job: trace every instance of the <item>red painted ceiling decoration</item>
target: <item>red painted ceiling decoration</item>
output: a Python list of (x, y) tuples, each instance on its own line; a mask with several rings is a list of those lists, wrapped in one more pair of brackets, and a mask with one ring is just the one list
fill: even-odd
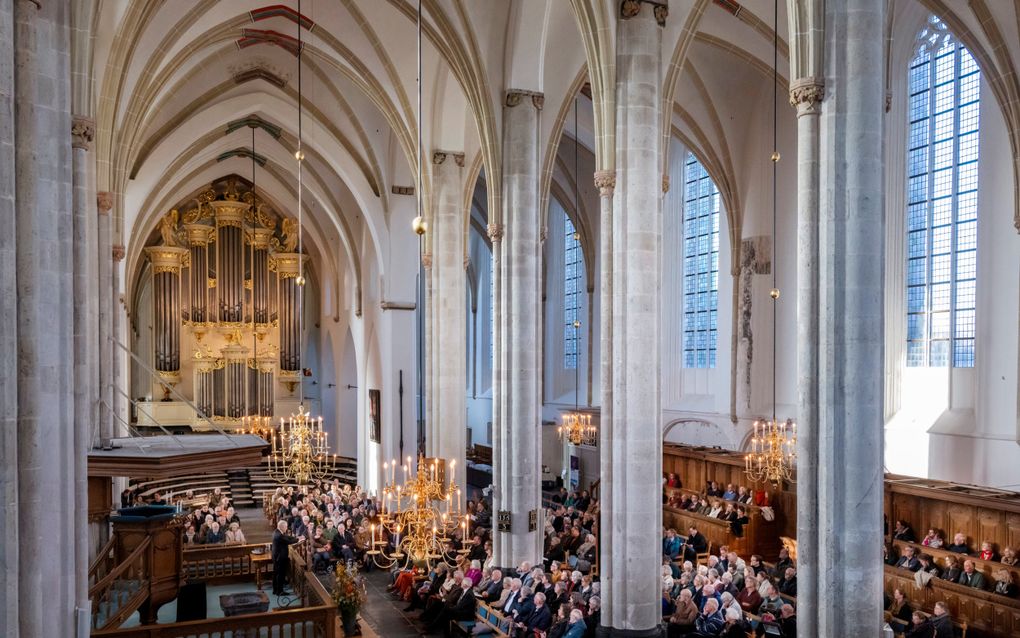
[[(298, 40), (291, 36), (276, 31), (270, 30), (247, 29), (242, 29), (242, 37), (235, 41), (239, 49), (241, 49), (260, 44), (270, 44), (278, 46), (286, 50), (291, 54), (296, 56), (299, 50), (299, 46)], [(300, 48), (303, 49), (306, 43), (302, 42)]]
[(282, 17), (287, 19), (296, 24), (300, 22), (301, 26), (310, 31), (314, 28), (315, 23), (306, 16), (302, 14), (298, 14), (297, 11), (290, 7), (278, 4), (276, 5), (269, 5), (249, 12), (252, 22), (268, 19), (275, 17)]

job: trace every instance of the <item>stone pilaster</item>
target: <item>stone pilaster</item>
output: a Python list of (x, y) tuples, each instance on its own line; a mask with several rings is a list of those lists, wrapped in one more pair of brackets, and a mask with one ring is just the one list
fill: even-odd
[(101, 445), (113, 437), (114, 430), (113, 409), (113, 366), (115, 346), (111, 341), (114, 306), (113, 301), (113, 293), (112, 230), (111, 225), (112, 219), (113, 195), (109, 192), (97, 192), (97, 228), (98, 316), (98, 361), (99, 435)]
[(73, 515), (75, 560), (74, 564), (76, 605), (81, 609), (89, 606), (87, 570), (91, 560), (88, 534), (82, 532), (88, 528), (88, 492), (87, 457), (84, 451), (91, 447), (90, 431), (98, 421), (98, 387), (96, 381), (98, 366), (98, 339), (94, 301), (97, 290), (97, 278), (94, 270), (96, 245), (96, 223), (89, 156), (96, 126), (89, 117), (75, 116), (72, 120), (71, 135), (73, 195), (72, 205), (73, 227), (72, 265), (73, 281), (73, 327), (74, 433), (73, 437), (75, 482)]
[(819, 328), (819, 201), (819, 119), (824, 92), (823, 80), (817, 78), (800, 78), (791, 83), (790, 102), (797, 110), (797, 212), (797, 282), (798, 426), (797, 490), (798, 496), (797, 536), (798, 540), (798, 614), (807, 632), (814, 632), (818, 624), (818, 546), (821, 541), (818, 537), (818, 390), (816, 382), (819, 370), (818, 346)]
[(819, 184), (820, 202), (818, 272), (819, 282), (818, 403), (818, 624), (814, 636), (874, 636), (880, 631), (883, 611), (883, 573), (873, 567), (882, 560), (884, 410), (883, 351), (884, 183), (883, 179), (884, 49), (885, 0), (847, 0), (825, 6), (825, 101), (820, 121)]
[(14, 75), (15, 221), (17, 296), (17, 358), (6, 363), (17, 371), (17, 505), (19, 513), (17, 580), (18, 618), (8, 620), (3, 633), (8, 636), (74, 636), (75, 578), (65, 576), (76, 566), (74, 535), (74, 515), (47, 516), (42, 513), (53, 510), (54, 498), (73, 496), (75, 487), (74, 453), (85, 454), (74, 447), (73, 338), (72, 240), (73, 236), (69, 46), (70, 40), (68, 3), (15, 0), (4, 4), (2, 21), (9, 20), (13, 3), (14, 32), (13, 61)]
[(542, 559), (541, 462), (541, 392), (542, 364), (540, 335), (541, 305), (541, 215), (539, 209), (539, 132), (541, 96), (531, 91), (508, 90), (503, 111), (503, 217), (505, 228), (499, 264), (501, 305), (497, 320), (500, 326), (500, 394), (496, 396), (499, 427), (494, 443), (494, 460), (500, 466), (499, 483), (495, 485), (494, 510), (510, 512), (510, 531), (494, 531), (494, 550), (497, 565), (515, 566), (526, 560), (534, 564)]
[(431, 455), (456, 461), (455, 479), (462, 492), (462, 499), (466, 494), (466, 398), (467, 376), (466, 349), (466, 276), (463, 264), (465, 248), (463, 197), (463, 154), (438, 151), (433, 153), (434, 215), (431, 226), (433, 255), (432, 270), (432, 303), (431, 307), (433, 339), (432, 346), (432, 417), (427, 445)]
[[(111, 371), (111, 381), (114, 387), (120, 389), (112, 391), (112, 398), (111, 409), (114, 416), (112, 424), (113, 435), (117, 437), (125, 437), (130, 435), (127, 428), (128, 416), (122, 392), (128, 392), (124, 372), (125, 364), (127, 356), (121, 348), (111, 344), (113, 351), (113, 363)], [(114, 243), (111, 247), (111, 288), (112, 292), (111, 329), (113, 337), (122, 343), (126, 343), (122, 330), (125, 320), (125, 308), (122, 300), (121, 279), (122, 262), (125, 256), (125, 246)]]
[(601, 355), (611, 362), (611, 398), (603, 397), (603, 409), (610, 404), (609, 424), (603, 414), (601, 435), (603, 451), (602, 479), (601, 570), (604, 601), (600, 631), (603, 636), (659, 636), (661, 631), (661, 502), (660, 495), (662, 443), (660, 376), (660, 314), (662, 207), (662, 137), (660, 133), (662, 93), (661, 47), (664, 6), (656, 3), (624, 3), (616, 32), (616, 177), (611, 226), (603, 228), (603, 235), (612, 234), (612, 261), (603, 264), (603, 273), (611, 272), (611, 347)]

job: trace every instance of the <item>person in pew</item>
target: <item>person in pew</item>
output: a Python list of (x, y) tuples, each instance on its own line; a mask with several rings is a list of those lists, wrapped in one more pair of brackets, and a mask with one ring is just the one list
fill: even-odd
[(689, 560), (693, 562), (697, 560), (697, 555), (707, 552), (708, 547), (708, 543), (705, 537), (697, 530), (696, 526), (692, 525), (689, 528), (689, 533), (684, 545), (683, 553), (685, 560)]
[(711, 498), (712, 497), (721, 497), (723, 493), (717, 482), (713, 481), (708, 483), (706, 490), (706, 496)]
[(958, 581), (962, 573), (959, 560), (956, 556), (950, 555), (944, 558), (945, 568), (942, 573), (941, 578), (948, 581), (954, 582)]
[(434, 619), (426, 626), (426, 630), (431, 633), (443, 628), (446, 636), (450, 636), (450, 626), (452, 621), (466, 621), (475, 619), (477, 604), (472, 587), (473, 583), (470, 578), (466, 577), (462, 579), (459, 597), (451, 604), (444, 605), (438, 612)]
[(569, 619), (571, 608), (567, 605), (562, 605), (553, 612), (553, 622), (549, 630), (546, 635), (546, 638), (563, 638), (566, 634), (570, 626)]
[(984, 590), (986, 586), (984, 575), (980, 572), (976, 571), (976, 564), (971, 560), (964, 560), (963, 572), (959, 578), (958, 583), (965, 586)]
[(774, 586), (768, 585), (765, 595), (762, 602), (757, 611), (758, 615), (762, 615), (770, 613), (777, 618), (784, 603), (784, 601)]
[(738, 608), (730, 608), (722, 612), (725, 620), (724, 625), (719, 634), (720, 638), (746, 638), (748, 628), (748, 624), (745, 620), (743, 615)]
[(935, 630), (930, 618), (920, 611), (914, 611), (911, 615), (911, 621), (903, 635), (906, 638), (934, 638), (935, 634)]
[(446, 582), (441, 590), (442, 595), (437, 597), (431, 597), (427, 602), (424, 610), (418, 619), (428, 627), (445, 608), (455, 605), (458, 601), (463, 593), (463, 586), (464, 582), (469, 582), (464, 577), (462, 572), (457, 571), (453, 577)]
[(758, 590), (757, 582), (752, 578), (745, 578), (745, 587), (737, 594), (736, 599), (744, 611), (748, 613), (757, 613), (758, 609), (762, 603), (762, 598)]
[(588, 628), (585, 622), (583, 612), (579, 609), (574, 609), (570, 612), (569, 621), (569, 628), (562, 638), (583, 638)]
[(982, 560), (989, 561), (999, 561), (999, 556), (995, 551), (992, 543), (986, 540), (981, 543), (981, 550), (978, 557)]
[(513, 620), (514, 624), (525, 622), (531, 615), (535, 608), (534, 599), (534, 595), (530, 587), (525, 585), (521, 587), (516, 601), (510, 610), (509, 615)]
[(954, 536), (953, 543), (945, 547), (945, 549), (958, 554), (968, 555), (972, 552), (966, 541), (966, 537), (962, 532), (957, 532)]
[(902, 621), (906, 624), (910, 623), (912, 612), (909, 602), (904, 593), (899, 587), (893, 590), (893, 596), (889, 604), (886, 609), (892, 617)]
[(782, 578), (778, 581), (777, 586), (780, 593), (787, 596), (795, 598), (797, 594), (797, 585), (796, 570), (792, 567), (788, 567), (785, 572)]
[(733, 484), (728, 484), (726, 490), (723, 492), (722, 497), (725, 501), (735, 501), (737, 497), (737, 493), (734, 488)]
[(698, 507), (694, 512), (703, 515), (708, 516), (712, 510), (713, 506), (708, 502), (708, 500), (704, 498), (699, 501)]
[(226, 532), (225, 541), (228, 544), (246, 544), (246, 539), (243, 532), (240, 528), (239, 522), (235, 521), (234, 522), (230, 522), (229, 527)]
[(731, 531), (735, 537), (742, 538), (744, 533), (744, 527), (749, 524), (749, 518), (746, 509), (742, 506), (738, 506), (736, 509), (735, 517), (730, 520), (731, 527)]
[(211, 525), (208, 533), (206, 534), (204, 543), (209, 544), (221, 544), (225, 543), (226, 539), (224, 531), (221, 528), (219, 523), (214, 521)]
[(689, 635), (699, 637), (697, 638), (719, 636), (725, 625), (725, 619), (720, 610), (718, 601), (714, 598), (711, 598), (706, 601), (703, 611), (697, 618), (695, 622), (695, 633)]
[(929, 529), (927, 535), (922, 539), (921, 544), (934, 549), (942, 548), (944, 541), (935, 529)]
[(920, 564), (919, 570), (932, 576), (933, 577), (939, 577), (941, 572), (931, 555), (924, 553), (917, 556)]
[(949, 612), (948, 605), (943, 601), (937, 601), (934, 606), (933, 613), (930, 619), (934, 630), (934, 635), (939, 638), (946, 637), (954, 637), (955, 631)]
[(907, 569), (913, 572), (920, 569), (920, 563), (916, 557), (914, 548), (910, 546), (905, 546), (902, 550), (902, 554), (899, 560), (896, 562), (895, 567), (903, 569)]
[(795, 564), (791, 557), (788, 549), (784, 546), (779, 551), (779, 557), (775, 564), (773, 572), (773, 576), (776, 577), (780, 576), (786, 573), (786, 569), (791, 567), (795, 568)]
[(695, 628), (695, 623), (699, 613), (697, 606), (693, 601), (692, 595), (690, 589), (681, 589), (679, 595), (675, 602), (675, 610), (668, 620), (667, 631), (668, 638), (678, 638), (692, 632)]
[(738, 503), (743, 504), (749, 504), (752, 502), (753, 498), (752, 494), (743, 486), (739, 486), (736, 499)]
[(997, 594), (1012, 598), (1017, 598), (1018, 589), (1016, 584), (1014, 584), (1011, 572), (1006, 569), (999, 569), (992, 574), (995, 579), (995, 584), (993, 591)]
[(1011, 547), (1005, 547), (1003, 550), (1001, 559), (1000, 560), (1001, 563), (1008, 566), (1016, 566), (1018, 562), (1016, 551)]
[(767, 572), (766, 568), (763, 562), (762, 556), (755, 554), (750, 557), (749, 567), (754, 571), (755, 576), (762, 572)]
[(677, 534), (675, 529), (670, 528), (666, 532), (665, 536), (662, 541), (662, 554), (674, 560), (680, 553), (682, 545), (682, 541)]
[(901, 520), (897, 520), (894, 528), (892, 537), (894, 541), (912, 542), (916, 542), (916, 536), (910, 525)]

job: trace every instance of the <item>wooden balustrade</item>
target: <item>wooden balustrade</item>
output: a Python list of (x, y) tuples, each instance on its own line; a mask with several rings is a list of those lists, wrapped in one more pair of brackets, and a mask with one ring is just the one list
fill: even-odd
[(92, 613), (91, 626), (95, 629), (119, 625), (136, 610), (150, 595), (149, 587), (150, 567), (148, 559), (150, 539), (145, 537), (137, 546), (128, 557), (92, 586), (87, 594), (92, 602)]
[(972, 560), (975, 564), (975, 569), (983, 574), (989, 590), (995, 586), (994, 573), (1004, 568), (1011, 574), (1014, 584), (1020, 585), (1020, 566), (1009, 566), (997, 561), (986, 561), (974, 556), (967, 556), (946, 550), (929, 548), (918, 543), (911, 543), (900, 541), (894, 541), (894, 545), (897, 551), (897, 557), (902, 554), (902, 549), (909, 546), (915, 548), (915, 556), (925, 552), (935, 559), (940, 571), (944, 570), (945, 565), (944, 558), (951, 555), (958, 559), (962, 570), (964, 560)]
[(87, 580), (90, 587), (94, 585), (105, 577), (114, 566), (114, 552), (115, 540), (112, 536), (97, 553), (95, 558), (88, 569), (88, 576)]
[(93, 638), (103, 637), (114, 638), (224, 638), (228, 636), (303, 636), (318, 638), (336, 638), (336, 609), (332, 605), (290, 610), (276, 610), (262, 614), (245, 615), (223, 618), (121, 629), (92, 633)]
[(968, 623), (968, 637), (1020, 636), (1020, 601), (934, 578), (920, 591), (915, 586), (915, 573), (886, 565), (884, 569), (884, 586), (886, 594), (891, 596), (894, 589), (899, 588), (904, 592), (914, 608), (919, 608), (926, 612), (932, 612), (935, 603), (939, 601), (945, 602), (954, 621)]
[(185, 579), (200, 579), (206, 581), (227, 581), (250, 577), (256, 572), (250, 558), (253, 550), (266, 548), (266, 544), (250, 544), (238, 545), (216, 544), (218, 545), (197, 546), (186, 548), (183, 553)]

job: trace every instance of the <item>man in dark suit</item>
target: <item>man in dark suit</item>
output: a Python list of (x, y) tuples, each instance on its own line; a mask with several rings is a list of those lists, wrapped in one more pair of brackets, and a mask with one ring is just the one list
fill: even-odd
[(419, 608), (424, 608), (427, 601), (438, 594), (448, 575), (448, 566), (440, 561), (430, 575), (430, 580), (427, 586), (417, 586), (412, 589), (409, 605), (403, 609), (406, 613)]
[(518, 578), (514, 578), (511, 583), (510, 593), (502, 606), (502, 611), (504, 615), (511, 615), (518, 603), (521, 597), (522, 581)]
[(533, 604), (531, 612), (526, 618), (519, 618), (517, 626), (526, 630), (525, 635), (530, 636), (537, 632), (544, 632), (548, 630), (552, 622), (552, 615), (549, 607), (545, 604), (546, 598), (543, 593), (538, 593), (533, 596)]
[(689, 527), (689, 534), (684, 545), (684, 554), (685, 560), (696, 561), (697, 554), (706, 552), (708, 545), (706, 538), (699, 532), (695, 526)]
[(984, 575), (980, 572), (976, 571), (975, 564), (972, 560), (965, 560), (963, 571), (960, 576), (958, 582), (961, 585), (978, 589), (985, 589), (985, 582)]
[(510, 611), (510, 615), (516, 623), (522, 622), (531, 616), (534, 609), (533, 595), (530, 587), (522, 586), (519, 593), (517, 600)]
[(917, 571), (920, 567), (920, 563), (916, 557), (914, 548), (909, 546), (903, 547), (903, 552), (900, 558), (897, 562), (895, 566), (904, 569), (908, 569), (911, 571)]
[(451, 621), (458, 620), (474, 620), (477, 601), (472, 588), (473, 584), (470, 578), (465, 577), (461, 582), (459, 587), (453, 589), (460, 592), (456, 599), (447, 598), (432, 620), (426, 624), (426, 632), (431, 633), (437, 631), (441, 628), (445, 628), (446, 634), (449, 635), (449, 626)]
[(299, 542), (299, 538), (287, 534), (287, 522), (280, 520), (273, 536), (271, 554), (273, 566), (273, 594), (277, 596), (287, 594), (286, 587), (286, 581), (289, 570), (289, 546)]
[(463, 593), (462, 584), (464, 581), (457, 582), (440, 598), (436, 597), (429, 600), (424, 611), (419, 619), (427, 625), (433, 622), (445, 608), (453, 606), (459, 599)]
[(491, 571), (490, 581), (484, 590), (477, 593), (477, 598), (483, 601), (488, 602), (498, 600), (503, 588), (502, 581), (503, 579), (501, 570), (495, 569)]
[(933, 613), (930, 618), (937, 637), (941, 637), (946, 636), (950, 637), (955, 636), (955, 632), (951, 618), (946, 603), (942, 601), (935, 602)]

